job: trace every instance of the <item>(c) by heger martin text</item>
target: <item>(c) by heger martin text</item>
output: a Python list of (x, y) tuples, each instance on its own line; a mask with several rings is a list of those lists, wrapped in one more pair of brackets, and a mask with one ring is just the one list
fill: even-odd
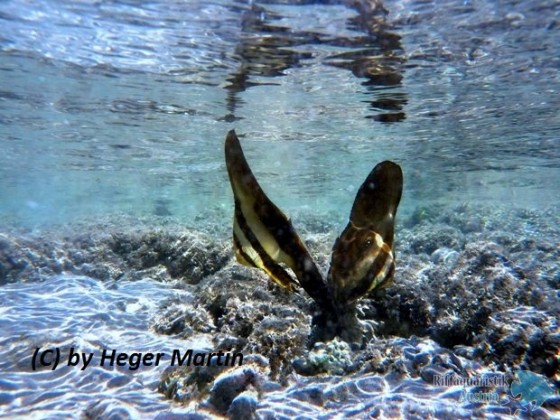
[(196, 351), (192, 349), (174, 349), (171, 353), (159, 352), (125, 352), (114, 349), (103, 349), (98, 352), (81, 352), (72, 347), (65, 353), (60, 347), (45, 348), (37, 347), (32, 358), (32, 369), (37, 370), (47, 368), (54, 370), (61, 366), (70, 366), (84, 370), (91, 366), (108, 367), (124, 367), (130, 370), (137, 370), (143, 367), (159, 366), (165, 364), (172, 366), (241, 366), (243, 362), (243, 354), (239, 352), (225, 352), (221, 351), (213, 352)]

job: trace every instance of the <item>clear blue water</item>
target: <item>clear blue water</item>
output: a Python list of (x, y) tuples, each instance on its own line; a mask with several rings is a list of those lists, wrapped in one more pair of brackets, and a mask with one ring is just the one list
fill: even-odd
[[(357, 188), (375, 163), (388, 158), (401, 164), (406, 177), (402, 211), (433, 202), (485, 202), (534, 207), (558, 205), (560, 165), (560, 52), (559, 9), (556, 1), (388, 1), (383, 4), (389, 13), (382, 28), (369, 33), (355, 22), (359, 12), (343, 4), (284, 5), (277, 3), (151, 1), (144, 3), (131, 2), (12, 1), (0, 3), (0, 214), (3, 220), (25, 224), (62, 222), (100, 214), (173, 215), (187, 221), (213, 208), (231, 208), (232, 202), (223, 159), (223, 139), (231, 127), (240, 134), (249, 161), (268, 194), (289, 213), (299, 209), (311, 212), (332, 211), (346, 216)], [(389, 81), (362, 77), (365, 68), (380, 66), (391, 76)], [(359, 57), (379, 57), (359, 66)]]

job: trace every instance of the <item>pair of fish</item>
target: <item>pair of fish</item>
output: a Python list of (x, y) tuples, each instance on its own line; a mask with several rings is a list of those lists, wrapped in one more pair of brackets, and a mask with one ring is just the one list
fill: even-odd
[[(235, 202), (233, 237), (235, 255), (239, 263), (264, 270), (275, 283), (291, 291), (298, 284), (314, 299), (322, 313), (323, 323), (327, 319), (336, 323), (341, 311), (372, 290), (389, 285), (392, 281), (395, 269), (393, 246), (395, 215), (402, 195), (403, 177), (400, 166), (390, 161), (384, 161), (375, 166), (359, 189), (352, 208), (348, 224), (333, 246), (330, 267), (326, 283), (316, 264), (288, 218), (267, 196), (258, 183), (247, 162), (235, 131), (231, 130), (227, 135), (225, 143), (225, 159)], [(294, 279), (281, 264), (291, 269), (295, 275)]]

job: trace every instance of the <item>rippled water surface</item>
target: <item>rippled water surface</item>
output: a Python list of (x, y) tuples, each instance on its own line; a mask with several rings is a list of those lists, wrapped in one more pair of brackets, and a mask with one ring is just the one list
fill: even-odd
[(26, 223), (59, 221), (102, 213), (176, 215), (189, 220), (211, 207), (232, 206), (223, 160), (223, 138), (232, 127), (242, 136), (248, 159), (268, 193), (287, 211), (298, 208), (347, 212), (356, 189), (376, 162), (387, 158), (401, 163), (405, 173), (404, 210), (435, 199), (453, 203), (479, 200), (541, 206), (557, 204), (559, 165), (559, 57), (558, 5), (556, 1), (466, 2), (390, 1), (378, 6), (352, 6), (342, 1), (310, 4), (277, 2), (26, 2), (5, 0), (0, 7), (0, 136), (3, 151), (0, 160), (0, 211), (2, 217)]

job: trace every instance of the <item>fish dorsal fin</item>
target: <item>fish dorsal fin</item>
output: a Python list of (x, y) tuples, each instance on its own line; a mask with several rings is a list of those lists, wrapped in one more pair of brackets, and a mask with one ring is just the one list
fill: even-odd
[[(233, 239), (235, 252), (237, 259), (240, 263), (262, 269), (278, 284), (291, 290), (294, 284), (299, 283), (309, 295), (320, 302), (328, 298), (326, 286), (316, 265), (302, 241), (295, 231), (290, 221), (286, 216), (265, 194), (252, 172), (246, 160), (238, 138), (234, 130), (230, 130), (227, 135), (225, 142), (225, 156), (228, 173), (235, 200), (235, 207)], [(293, 271), (297, 278), (297, 283), (279, 263), (285, 264)]]
[(395, 266), (393, 251), (393, 243), (395, 216), (402, 195), (403, 181), (402, 171), (399, 165), (389, 161), (384, 161), (375, 166), (359, 189), (351, 211), (349, 223), (334, 244), (331, 259), (331, 264), (328, 276), (328, 285), (335, 303), (342, 304), (353, 301), (376, 288), (385, 286), (391, 282)]
[(394, 218), (402, 195), (403, 181), (402, 171), (400, 166), (390, 161), (384, 161), (375, 166), (361, 186), (356, 196), (350, 215), (350, 221), (358, 228), (369, 228), (381, 234), (389, 245), (392, 246), (393, 240)]

